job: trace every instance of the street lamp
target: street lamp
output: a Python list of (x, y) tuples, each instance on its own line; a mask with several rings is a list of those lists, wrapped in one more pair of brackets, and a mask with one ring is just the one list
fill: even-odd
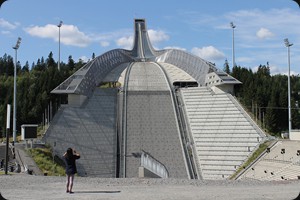
[(61, 20), (60, 22), (57, 26), (59, 29), (59, 52), (58, 55), (59, 53), (58, 62), (58, 70), (60, 70), (60, 29), (63, 23)]
[(235, 61), (235, 49), (234, 46), (235, 48), (234, 43), (234, 30), (236, 27), (237, 26), (232, 23), (234, 22), (231, 22), (230, 25), (232, 29), (232, 66), (235, 67), (236, 66)]
[(291, 111), (291, 98), (290, 81), (290, 47), (294, 44), (289, 43), (288, 39), (287, 38), (285, 39), (284, 40), (285, 45), (288, 49), (288, 118), (289, 132), (289, 136), (290, 136), (292, 128), (292, 124)]
[(13, 140), (15, 144), (16, 140), (16, 115), (17, 111), (16, 98), (17, 87), (16, 86), (16, 82), (17, 74), (16, 76), (17, 68), (17, 51), (19, 47), (21, 42), (21, 38), (19, 36), (16, 44), (13, 48), (15, 51), (15, 56), (14, 73), (14, 88), (13, 105)]

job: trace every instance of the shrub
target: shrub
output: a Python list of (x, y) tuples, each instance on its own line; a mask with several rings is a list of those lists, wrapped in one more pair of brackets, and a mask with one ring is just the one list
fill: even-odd
[(63, 176), (65, 175), (65, 171), (64, 162), (58, 157), (56, 156), (55, 155), (53, 159), (52, 153), (50, 148), (36, 148), (32, 149), (29, 149), (28, 152), (36, 163), (39, 168), (43, 173), (47, 173), (50, 176)]

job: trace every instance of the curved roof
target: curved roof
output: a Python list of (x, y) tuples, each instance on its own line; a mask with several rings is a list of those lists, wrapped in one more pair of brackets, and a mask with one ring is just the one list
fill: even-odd
[[(219, 71), (213, 64), (198, 57), (181, 50), (174, 49), (160, 50), (155, 50), (151, 44), (146, 27), (146, 23), (144, 19), (135, 19), (135, 32), (133, 50), (115, 49), (107, 52), (93, 59), (58, 86), (50, 93), (63, 94), (80, 94), (88, 96), (99, 83), (103, 82), (106, 76), (113, 72), (118, 71), (114, 75), (120, 75), (126, 65), (121, 65), (125, 63), (138, 62), (151, 62), (168, 63), (177, 67), (183, 71), (193, 79), (200, 85), (205, 85), (205, 78), (207, 73)], [(121, 67), (120, 71), (114, 69)], [(114, 79), (118, 80), (116, 76)]]

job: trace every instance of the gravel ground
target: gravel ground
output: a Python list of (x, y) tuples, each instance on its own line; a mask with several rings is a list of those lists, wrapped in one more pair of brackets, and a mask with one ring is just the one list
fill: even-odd
[(169, 200), (169, 199), (176, 200), (190, 199), (201, 200), (217, 199), (228, 200), (262, 200), (266, 199), (273, 200), (292, 200), (296, 198), (300, 191), (300, 181), (270, 182), (248, 181), (205, 181), (193, 180), (171, 179), (114, 179), (92, 178), (75, 177), (74, 194), (69, 194), (65, 193), (65, 177), (34, 176), (18, 174), (19, 175), (0, 175), (0, 192), (5, 199), (12, 200), (22, 200), (33, 199), (40, 200), (61, 199), (65, 200), (70, 199), (88, 199), (95, 200), (99, 199), (112, 200), (118, 199), (127, 200), (137, 199), (150, 200), (158, 199)]

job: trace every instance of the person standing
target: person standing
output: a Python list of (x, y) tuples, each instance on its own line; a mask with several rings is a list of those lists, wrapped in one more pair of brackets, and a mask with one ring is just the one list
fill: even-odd
[(71, 194), (73, 193), (72, 189), (74, 180), (74, 176), (77, 172), (76, 164), (76, 160), (80, 158), (80, 154), (71, 148), (68, 148), (66, 152), (65, 152), (63, 156), (64, 156), (66, 167), (66, 177), (67, 175), (66, 188), (67, 186), (66, 192)]

